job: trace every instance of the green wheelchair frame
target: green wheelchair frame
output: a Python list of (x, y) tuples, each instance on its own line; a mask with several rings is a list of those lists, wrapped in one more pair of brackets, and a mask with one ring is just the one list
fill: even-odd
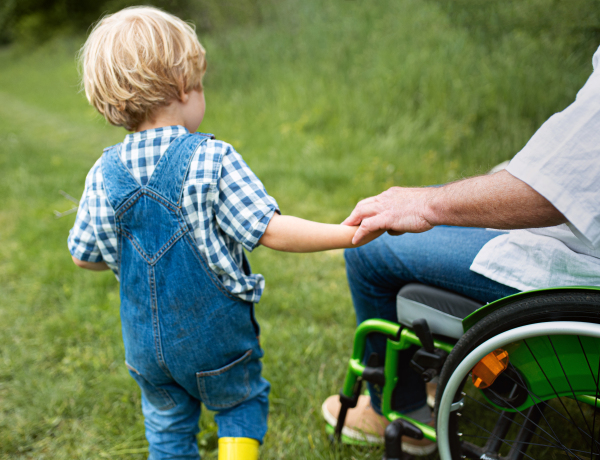
[[(452, 460), (447, 432), (450, 418), (459, 414), (464, 404), (461, 389), (468, 374), (482, 357), (499, 348), (505, 348), (509, 353), (511, 365), (520, 372), (526, 392), (516, 405), (510, 407), (484, 394), (484, 400), (501, 414), (526, 413), (533, 419), (532, 410), (544, 404), (547, 399), (567, 397), (596, 409), (599, 405), (600, 353), (600, 318), (591, 318), (592, 322), (556, 321), (555, 317), (546, 321), (514, 328), (487, 340), (469, 353), (449, 376), (441, 395), (439, 386), (436, 398), (436, 428), (413, 419), (392, 409), (392, 394), (400, 377), (397, 372), (398, 352), (414, 346), (436, 353), (445, 362), (449, 361), (457, 342), (434, 337), (422, 323), (411, 328), (385, 320), (371, 319), (360, 324), (356, 330), (352, 354), (340, 398), (342, 406), (336, 427), (328, 427), (330, 434), (334, 432), (335, 439), (342, 440), (342, 430), (347, 410), (355, 406), (364, 380), (382, 385), (381, 411), (391, 423), (386, 430), (384, 460), (403, 459), (401, 436), (437, 442), (442, 460)], [(549, 293), (586, 293), (600, 294), (600, 288), (582, 286), (529, 291), (503, 298), (480, 308), (462, 321), (465, 334), (492, 314), (519, 301), (531, 300)], [(387, 336), (384, 367), (363, 362), (367, 336), (374, 333)], [(600, 458), (600, 444), (596, 450), (595, 429), (592, 430), (590, 458)], [(479, 451), (457, 458), (495, 458)], [(580, 369), (585, 365), (581, 358), (573, 359), (581, 349), (590, 371), (584, 374)], [(568, 458), (581, 458), (580, 449), (566, 450)], [(435, 377), (441, 370), (425, 369), (424, 376)], [(598, 368), (598, 376), (594, 378), (590, 361)], [(533, 458), (522, 452), (510, 458)], [(545, 368), (538, 364), (537, 371), (532, 362), (546, 362)], [(439, 441), (443, 430), (444, 445)], [(562, 360), (558, 356), (570, 357)], [(454, 371), (458, 375), (452, 380)]]

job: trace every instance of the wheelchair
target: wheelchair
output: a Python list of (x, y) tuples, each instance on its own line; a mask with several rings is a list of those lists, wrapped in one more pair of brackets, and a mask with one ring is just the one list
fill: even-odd
[[(523, 292), (483, 305), (449, 291), (418, 284), (409, 284), (402, 288), (397, 297), (398, 323), (376, 319), (367, 320), (358, 326), (343, 388), (340, 393), (341, 408), (336, 426), (327, 426), (334, 439), (344, 441), (343, 426), (348, 409), (355, 407), (364, 381), (371, 382), (382, 387), (382, 412), (390, 422), (385, 431), (385, 460), (403, 459), (402, 436), (436, 441), (441, 460), (471, 459), (490, 460), (551, 459), (600, 459), (600, 417), (596, 417), (600, 404), (600, 287), (565, 287)], [(411, 347), (418, 348), (410, 364), (426, 382), (436, 379), (438, 383), (434, 406), (435, 428), (392, 410), (392, 392), (401, 376), (397, 372), (398, 353)], [(366, 338), (371, 334), (382, 334), (387, 337), (385, 362), (380, 364), (380, 357), (372, 355), (365, 360)], [(461, 311), (473, 312), (461, 320)]]

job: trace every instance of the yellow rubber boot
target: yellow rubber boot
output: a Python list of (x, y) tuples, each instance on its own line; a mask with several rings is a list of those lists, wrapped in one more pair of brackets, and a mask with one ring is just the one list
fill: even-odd
[(223, 437), (218, 439), (218, 460), (257, 460), (259, 456), (259, 443), (256, 439), (237, 437), (239, 438), (227, 437)]

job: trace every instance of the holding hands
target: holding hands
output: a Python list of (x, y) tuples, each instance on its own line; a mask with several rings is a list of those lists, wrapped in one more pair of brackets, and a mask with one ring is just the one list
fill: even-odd
[(352, 226), (360, 225), (352, 240), (352, 244), (358, 244), (371, 233), (385, 231), (392, 235), (400, 235), (407, 232), (414, 233), (422, 233), (434, 227), (427, 219), (428, 202), (431, 196), (432, 188), (413, 188), (393, 187), (378, 195), (365, 199), (359, 202), (351, 214), (342, 224)]
[(352, 238), (352, 244), (366, 243), (365, 239), (373, 239), (373, 235), (386, 231), (392, 235), (424, 232), (438, 225), (447, 225), (469, 227), (489, 227), (499, 229), (514, 229), (553, 226), (566, 222), (566, 218), (545, 198), (524, 182), (516, 178), (505, 170), (494, 174), (474, 177), (438, 187), (415, 188), (393, 187), (376, 196), (360, 201), (351, 214), (342, 224), (350, 226), (360, 226)]

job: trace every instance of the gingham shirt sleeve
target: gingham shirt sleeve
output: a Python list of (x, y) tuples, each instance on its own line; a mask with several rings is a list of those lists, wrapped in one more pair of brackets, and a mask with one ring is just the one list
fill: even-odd
[(95, 232), (92, 223), (88, 202), (94, 176), (99, 165), (98, 162), (90, 171), (86, 179), (85, 188), (79, 206), (74, 225), (70, 232), (68, 239), (68, 245), (71, 255), (82, 261), (93, 262), (100, 262), (103, 260), (100, 249), (97, 243)]
[(279, 211), (275, 199), (269, 196), (262, 183), (236, 151), (229, 144), (223, 157), (221, 171), (218, 183), (218, 197), (214, 205), (214, 210), (218, 225), (224, 232), (243, 245), (245, 249), (251, 251), (256, 247), (274, 213)]

